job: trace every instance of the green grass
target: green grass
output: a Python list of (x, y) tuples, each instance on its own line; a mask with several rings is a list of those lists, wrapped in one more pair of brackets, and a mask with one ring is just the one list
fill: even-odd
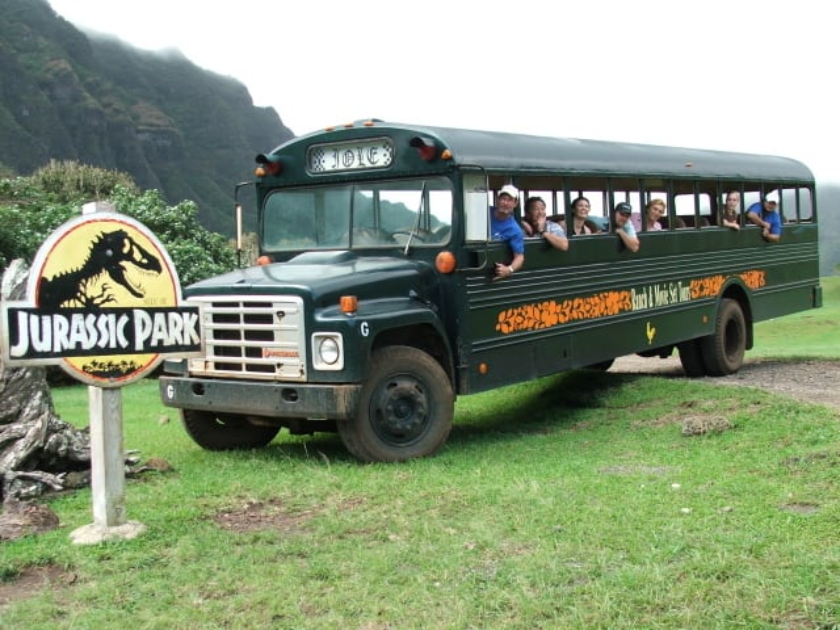
[(747, 357), (791, 357), (836, 358), (840, 357), (840, 276), (822, 277), (820, 282), (823, 290), (823, 306), (819, 309), (806, 311), (757, 324), (755, 328), (755, 345)]
[[(747, 389), (627, 374), (573, 372), (458, 400), (452, 437), (438, 457), (396, 465), (361, 465), (347, 454), (336, 436), (292, 437), (283, 432), (267, 449), (240, 453), (206, 453), (193, 444), (157, 396), (156, 382), (146, 381), (124, 388), (125, 446), (172, 463), (173, 473), (149, 473), (127, 482), (127, 518), (145, 523), (147, 531), (135, 540), (89, 546), (73, 546), (68, 533), (92, 521), (91, 492), (79, 491), (50, 501), (61, 520), (60, 530), (0, 545), (0, 578), (11, 580), (28, 565), (51, 564), (66, 568), (67, 580), (0, 609), (0, 628), (53, 629), (130, 627), (134, 629), (251, 628), (421, 629), (550, 628), (830, 628), (840, 624), (840, 547), (836, 544), (840, 522), (840, 426), (837, 411)], [(57, 411), (75, 424), (87, 425), (87, 394), (82, 386), (54, 390)], [(691, 416), (727, 419), (732, 429), (699, 437), (682, 437), (682, 420)], [(803, 327), (837, 321), (837, 284), (829, 304)], [(236, 532), (225, 527), (236, 512), (246, 511), (256, 528)]]

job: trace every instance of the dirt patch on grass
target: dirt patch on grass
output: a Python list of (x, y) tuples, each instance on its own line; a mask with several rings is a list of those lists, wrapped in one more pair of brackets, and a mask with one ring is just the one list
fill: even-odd
[(783, 465), (793, 468), (800, 467), (806, 467), (814, 465), (822, 465), (830, 467), (834, 467), (840, 465), (840, 452), (827, 452), (823, 451), (819, 452), (810, 453), (804, 456), (792, 456), (782, 461)]
[(24, 568), (15, 578), (5, 581), (0, 581), (0, 608), (21, 600), (38, 595), (41, 591), (48, 588), (53, 590), (67, 587), (75, 583), (77, 577), (75, 573), (70, 572), (55, 564), (33, 566)]
[[(274, 530), (288, 534), (302, 531), (310, 520), (322, 514), (327, 510), (327, 506), (320, 506), (303, 510), (295, 510), (288, 507), (279, 499), (272, 499), (265, 501), (250, 501), (241, 506), (221, 510), (213, 516), (213, 520), (222, 528), (232, 532), (243, 533), (270, 530)], [(361, 504), (363, 499), (344, 501), (340, 506), (340, 510), (351, 509)]]
[(805, 515), (815, 514), (819, 511), (819, 507), (817, 504), (801, 502), (795, 502), (793, 503), (788, 503), (780, 505), (780, 510)]
[(47, 505), (29, 501), (18, 501), (14, 499), (9, 499), (3, 503), (0, 513), (0, 542), (17, 539), (23, 536), (51, 531), (59, 526), (59, 519), (52, 509)]
[(275, 530), (286, 533), (290, 533), (301, 530), (309, 520), (321, 513), (322, 509), (313, 509), (294, 512), (285, 507), (280, 500), (274, 499), (265, 502), (261, 501), (248, 502), (242, 506), (222, 509), (213, 516), (213, 520), (222, 528), (234, 532), (243, 533), (267, 530)]
[(723, 432), (731, 429), (735, 426), (730, 417), (736, 413), (755, 413), (759, 409), (753, 406), (742, 408), (735, 404), (723, 405), (718, 401), (688, 401), (679, 404), (674, 410), (666, 414), (646, 420), (634, 422), (633, 427), (651, 427), (658, 428), (676, 425), (681, 426), (682, 435), (688, 437)]

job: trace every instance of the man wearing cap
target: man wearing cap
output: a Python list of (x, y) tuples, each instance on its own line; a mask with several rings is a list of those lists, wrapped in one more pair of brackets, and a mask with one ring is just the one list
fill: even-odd
[(763, 202), (757, 202), (751, 205), (747, 210), (747, 216), (748, 220), (762, 228), (762, 237), (769, 242), (776, 242), (780, 241), (782, 228), (781, 217), (777, 211), (779, 199), (779, 195), (777, 191), (772, 191), (765, 196)]
[(636, 231), (630, 218), (632, 213), (632, 206), (626, 202), (621, 202), (615, 205), (613, 219), (615, 230), (624, 245), (632, 252), (637, 252), (640, 247), (640, 243)]
[(513, 258), (510, 264), (496, 263), (495, 268), (496, 279), (508, 277), (521, 268), (524, 263), (524, 237), (522, 229), (513, 216), (519, 197), (519, 191), (515, 186), (508, 184), (501, 188), (497, 200), (497, 206), (491, 206), (490, 228), (492, 240), (502, 240), (507, 243), (513, 254)]

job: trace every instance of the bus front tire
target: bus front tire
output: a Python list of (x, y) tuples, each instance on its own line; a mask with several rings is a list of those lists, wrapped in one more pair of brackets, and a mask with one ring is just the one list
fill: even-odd
[(212, 412), (185, 409), (181, 410), (182, 421), (186, 431), (196, 444), (207, 450), (213, 451), (232, 450), (242, 450), (263, 447), (270, 443), (279, 431), (281, 427), (276, 427), (252, 424), (243, 416), (232, 414), (217, 414)]
[(702, 359), (706, 370), (706, 374), (710, 376), (725, 376), (737, 372), (743, 364), (743, 360), (746, 349), (747, 335), (746, 319), (739, 303), (733, 299), (726, 298), (722, 300), (716, 316), (714, 334), (701, 339)]
[(361, 392), (358, 412), (352, 419), (337, 422), (338, 432), (347, 450), (359, 460), (367, 462), (395, 462), (434, 455), (448, 439), (454, 413), (454, 395), (451, 383), (441, 365), (428, 354), (416, 348), (404, 346), (392, 346), (379, 349), (373, 353), (367, 378)]

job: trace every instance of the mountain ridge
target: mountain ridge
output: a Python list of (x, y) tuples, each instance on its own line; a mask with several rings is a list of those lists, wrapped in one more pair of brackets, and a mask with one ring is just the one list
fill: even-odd
[(230, 235), (233, 229), (233, 190), (236, 183), (253, 178), (254, 156), (295, 136), (272, 107), (256, 107), (246, 86), (237, 80), (198, 67), (178, 51), (142, 51), (106, 34), (82, 31), (55, 13), (46, 0), (0, 0), (4, 19), (0, 25), (0, 165), (0, 173), (26, 175), (52, 161), (71, 160), (128, 173), (141, 188), (158, 188), (170, 204), (189, 199), (196, 201), (203, 226)]

